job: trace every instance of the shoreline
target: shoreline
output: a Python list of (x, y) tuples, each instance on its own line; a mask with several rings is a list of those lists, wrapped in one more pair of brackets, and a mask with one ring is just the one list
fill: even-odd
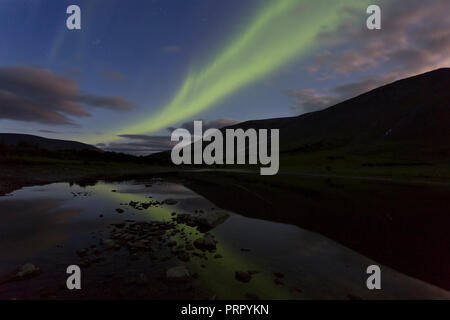
[(208, 172), (181, 171), (185, 168), (145, 166), (123, 167), (125, 166), (82, 167), (16, 166), (0, 172), (0, 197), (22, 187), (49, 184), (57, 182), (73, 182), (81, 186), (94, 184), (101, 180), (111, 182), (115, 181), (136, 180), (152, 177), (162, 177), (183, 183), (221, 208), (235, 212), (244, 216), (294, 225), (321, 234), (398, 271), (445, 289), (450, 290), (450, 281), (445, 279), (445, 271), (450, 265), (450, 259), (446, 255), (445, 245), (447, 234), (445, 228), (448, 219), (445, 215), (445, 209), (449, 203), (450, 187), (438, 185), (422, 185), (396, 184), (389, 181), (362, 181), (337, 177), (281, 175), (275, 179), (252, 174), (214, 171)]

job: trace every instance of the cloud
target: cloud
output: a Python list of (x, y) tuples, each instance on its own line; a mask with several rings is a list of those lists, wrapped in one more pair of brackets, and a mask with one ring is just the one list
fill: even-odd
[(328, 79), (351, 75), (357, 79), (339, 85), (322, 93), (302, 90), (288, 90), (284, 92), (292, 98), (294, 93), (295, 108), (302, 112), (306, 110), (312, 111), (329, 106), (391, 82), (435, 69), (450, 66), (450, 20), (447, 15), (450, 10), (450, 2), (446, 0), (432, 0), (428, 1), (410, 0), (407, 5), (401, 0), (395, 0), (382, 4), (382, 30), (371, 31), (366, 28), (355, 28), (354, 24), (344, 22), (338, 27), (339, 32), (321, 33), (317, 39), (325, 44), (333, 43), (338, 49), (319, 53), (315, 57), (312, 64), (306, 68), (309, 72), (318, 76), (318, 80)]
[(116, 111), (125, 111), (131, 109), (134, 105), (129, 101), (122, 97), (110, 96), (100, 96), (88, 93), (83, 93), (79, 87), (71, 80), (62, 76), (56, 74), (49, 70), (38, 67), (22, 66), (5, 66), (0, 68), (0, 119), (5, 119), (57, 125), (76, 125), (71, 117), (89, 117), (90, 113), (86, 109), (87, 107), (104, 108)]
[(121, 74), (121, 73), (109, 70), (102, 70), (98, 72), (106, 79), (111, 80), (122, 80), (126, 79), (125, 75)]
[(86, 94), (84, 95), (80, 95), (78, 98), (79, 101), (84, 103), (87, 105), (95, 107), (101, 107), (110, 109), (118, 111), (125, 111), (129, 110), (134, 107), (134, 104), (122, 97), (118, 96), (98, 96), (91, 94)]
[[(130, 153), (136, 155), (145, 155), (170, 150), (178, 143), (175, 141), (171, 141), (171, 136), (157, 136), (138, 134), (122, 134), (117, 136), (126, 140), (108, 143), (98, 143), (97, 146), (107, 151)], [(223, 127), (230, 126), (239, 123), (239, 121), (228, 118), (219, 119), (208, 121), (203, 121), (203, 131), (211, 128), (215, 128), (219, 129)], [(193, 134), (193, 121), (183, 123), (180, 127), (188, 130)], [(171, 127), (167, 128), (170, 133), (178, 128)]]
[(181, 51), (181, 48), (177, 46), (173, 45), (168, 45), (170, 46), (166, 46), (162, 48), (163, 52), (168, 53), (176, 53)]
[(93, 143), (113, 139), (116, 132), (138, 134), (154, 132), (190, 118), (218, 104), (254, 82), (263, 80), (268, 76), (300, 58), (308, 56), (315, 48), (317, 36), (325, 29), (333, 29), (342, 20), (355, 20), (344, 12), (350, 7), (357, 8), (362, 12), (365, 1), (357, 0), (335, 1), (313, 1), (285, 0), (281, 1), (269, 1), (260, 7), (244, 25), (233, 34), (220, 50), (214, 53), (202, 63), (191, 66), (176, 92), (171, 95), (170, 99), (156, 112), (152, 111), (145, 117), (136, 122), (131, 123), (99, 137), (92, 137), (89, 141)]
[(170, 136), (157, 136), (124, 134), (118, 136), (127, 140), (119, 142), (113, 142), (106, 144), (102, 142), (96, 145), (107, 151), (130, 153), (136, 155), (146, 155), (158, 152), (170, 150), (177, 142), (172, 142)]
[(42, 129), (43, 130), (38, 130), (38, 132), (43, 133), (58, 134), (58, 132), (52, 130), (48, 130)]
[(45, 129), (41, 129), (39, 130), (37, 131), (41, 133), (55, 134), (59, 134), (57, 135), (64, 134), (79, 134), (82, 132), (78, 131), (69, 131), (65, 132), (50, 130)]
[(294, 110), (300, 111), (301, 113), (317, 111), (329, 107), (346, 100), (364, 93), (388, 83), (395, 81), (397, 78), (390, 74), (389, 75), (374, 77), (365, 77), (353, 82), (348, 82), (330, 89), (328, 90), (329, 94), (320, 93), (313, 89), (293, 90), (285, 90), (284, 93), (293, 100), (293, 104), (291, 107)]
[(366, 92), (383, 85), (383, 84), (394, 81), (394, 77), (387, 75), (388, 76), (369, 77), (363, 78), (353, 82), (349, 82), (338, 86), (332, 89), (332, 92), (334, 92), (334, 98), (336, 101), (336, 103), (341, 101), (347, 98), (350, 98)]
[[(221, 118), (213, 120), (209, 121), (205, 121), (200, 119), (199, 120), (203, 122), (202, 125), (203, 131), (205, 131), (212, 128), (219, 129), (225, 127), (234, 125), (240, 122), (240, 121), (229, 118)], [(194, 120), (186, 122), (185, 122), (179, 127), (182, 128), (186, 129), (190, 132), (193, 133), (194, 129)], [(166, 129), (170, 132), (174, 131), (174, 130), (178, 128), (173, 127), (169, 127)]]
[(309, 112), (318, 110), (324, 108), (333, 104), (336, 102), (336, 98), (331, 96), (323, 95), (318, 93), (313, 89), (304, 89), (302, 90), (285, 90), (284, 93), (292, 99), (295, 104), (291, 107), (294, 109), (301, 107), (303, 112)]
[(377, 53), (373, 54), (362, 54), (355, 50), (348, 49), (337, 55), (329, 51), (327, 51), (318, 54), (314, 57), (314, 61), (313, 65), (308, 67), (308, 72), (315, 73), (325, 66), (332, 69), (335, 73), (342, 74), (349, 74), (355, 72), (360, 72), (369, 70), (375, 67), (379, 64), (378, 55), (379, 51), (375, 49)]

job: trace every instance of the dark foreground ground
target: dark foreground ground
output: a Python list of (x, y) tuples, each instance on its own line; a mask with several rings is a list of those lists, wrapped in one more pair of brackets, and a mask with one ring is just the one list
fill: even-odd
[[(274, 177), (264, 177), (251, 173), (225, 172), (184, 172), (175, 169), (140, 165), (128, 166), (87, 166), (83, 167), (57, 166), (3, 166), (0, 170), (0, 194), (4, 194), (22, 187), (63, 181), (89, 185), (99, 180), (116, 181), (136, 177), (162, 176), (187, 183), (191, 189), (207, 198), (217, 206), (246, 216), (291, 224), (322, 234), (348, 247), (398, 271), (446, 289), (450, 289), (450, 278), (447, 273), (450, 268), (450, 237), (448, 233), (450, 200), (450, 187), (445, 184), (410, 183), (361, 179), (350, 179), (334, 177), (305, 177), (293, 175), (281, 175)], [(182, 297), (188, 297), (193, 289), (180, 287), (178, 291)], [(123, 292), (124, 297), (132, 297), (136, 295)], [(163, 285), (154, 292), (162, 292)], [(167, 293), (175, 297), (176, 293)], [(115, 290), (111, 287), (111, 295)]]

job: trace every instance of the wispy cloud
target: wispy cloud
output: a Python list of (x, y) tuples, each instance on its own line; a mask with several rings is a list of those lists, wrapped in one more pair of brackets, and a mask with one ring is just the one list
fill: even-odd
[[(211, 121), (206, 121), (199, 119), (202, 123), (202, 127), (203, 131), (205, 131), (209, 129), (219, 129), (225, 127), (234, 125), (240, 122), (240, 121), (234, 119), (228, 118), (219, 118), (221, 119), (209, 120)], [(188, 121), (181, 124), (180, 128), (182, 128), (186, 129), (190, 132), (193, 133), (194, 129), (194, 120), (190, 121)], [(174, 130), (178, 128), (173, 127), (169, 127), (166, 129), (170, 132), (174, 131)]]
[(173, 45), (169, 45), (162, 48), (162, 50), (163, 52), (168, 53), (177, 53), (181, 51), (181, 48), (179, 46)]
[(125, 139), (120, 141), (120, 142), (102, 143), (97, 144), (97, 146), (102, 148), (103, 150), (117, 152), (128, 153), (136, 155), (146, 155), (158, 152), (170, 150), (177, 142), (172, 142), (170, 136), (161, 136), (139, 135), (129, 135), (125, 134), (118, 137)]
[(122, 80), (126, 79), (125, 75), (124, 75), (121, 73), (115, 71), (107, 70), (100, 70), (100, 74), (102, 75), (104, 79), (117, 81), (118, 80)]
[(401, 0), (393, 0), (382, 4), (383, 21), (382, 30), (372, 31), (362, 28), (356, 28), (350, 23), (344, 21), (339, 28), (339, 33), (323, 33), (319, 36), (318, 40), (324, 43), (334, 43), (338, 49), (321, 52), (316, 55), (312, 64), (306, 68), (310, 73), (318, 76), (318, 80), (352, 76), (354, 80), (348, 81), (322, 92), (299, 90), (286, 90), (287, 95), (295, 98), (295, 107), (301, 112), (317, 110), (363, 93), (367, 91), (396, 80), (439, 68), (450, 66), (450, 20), (447, 15), (450, 10), (450, 2), (446, 0), (432, 0), (428, 1), (410, 0), (407, 5)]
[[(138, 134), (122, 134), (117, 137), (122, 138), (120, 141), (107, 143), (98, 143), (97, 146), (107, 151), (129, 153), (137, 155), (146, 155), (158, 152), (166, 151), (171, 149), (178, 142), (172, 141), (170, 135), (164, 136), (158, 136)], [(203, 131), (212, 128), (220, 129), (221, 128), (239, 123), (239, 121), (228, 118), (221, 118), (209, 121), (203, 121)], [(187, 122), (180, 125), (180, 128), (184, 128), (193, 133), (193, 121)], [(167, 128), (169, 134), (176, 129), (175, 127), (171, 127)]]
[[(325, 29), (333, 29), (342, 20), (354, 20), (345, 12), (350, 7), (357, 8), (362, 13), (367, 1), (356, 0), (338, 1), (316, 1), (312, 2), (292, 0), (270, 1), (262, 6), (260, 10), (249, 20), (246, 28), (241, 29), (221, 51), (214, 54), (209, 60), (192, 68), (179, 88), (172, 96), (170, 101), (160, 108), (158, 112), (153, 112), (139, 121), (118, 128), (116, 132), (139, 134), (157, 131), (180, 121), (184, 121), (207, 109), (212, 107), (243, 88), (311, 52), (316, 44), (317, 35)], [(112, 132), (100, 137), (92, 137), (91, 142), (110, 140), (116, 135)]]
[(100, 96), (89, 93), (84, 93), (72, 80), (56, 74), (49, 70), (37, 67), (23, 66), (5, 66), (0, 68), (0, 119), (5, 119), (59, 125), (76, 125), (71, 117), (87, 117), (91, 114), (86, 110), (88, 107), (103, 108), (109, 109), (115, 111), (126, 111), (131, 109), (135, 105), (123, 97), (115, 96)]

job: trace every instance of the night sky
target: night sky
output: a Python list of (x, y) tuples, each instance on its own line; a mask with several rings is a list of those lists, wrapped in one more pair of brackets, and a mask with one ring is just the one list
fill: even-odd
[[(167, 139), (171, 128), (188, 127), (191, 120), (202, 119), (208, 127), (218, 127), (252, 119), (293, 116), (322, 109), (384, 84), (409, 76), (450, 65), (450, 0), (415, 1), (391, 0), (380, 1), (350, 0), (341, 1), (319, 0), (127, 0), (70, 1), (60, 0), (0, 0), (0, 132), (25, 133), (53, 138), (76, 140), (101, 146), (105, 149), (144, 154), (168, 148)], [(367, 30), (366, 24), (368, 4), (379, 4), (382, 10), (382, 30)], [(66, 8), (72, 4), (80, 5), (82, 30), (68, 30), (66, 26)]]

